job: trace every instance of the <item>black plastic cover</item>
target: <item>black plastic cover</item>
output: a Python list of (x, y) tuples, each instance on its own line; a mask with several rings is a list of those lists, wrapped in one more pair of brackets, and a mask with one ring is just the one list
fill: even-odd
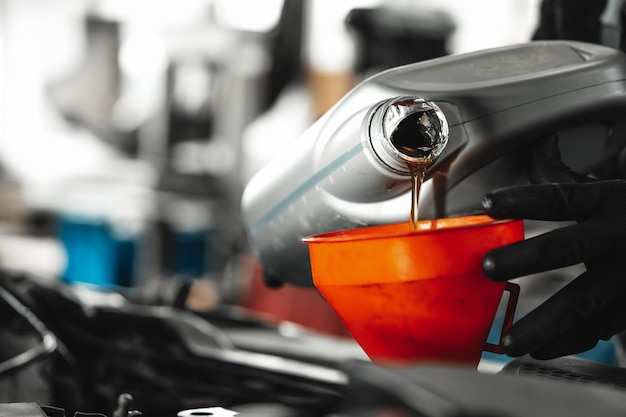
[(433, 365), (426, 365), (408, 368), (378, 366), (368, 362), (353, 362), (347, 367), (350, 380), (347, 392), (346, 416), (366, 415), (370, 412), (395, 411), (399, 415), (434, 417), (607, 417), (626, 416), (626, 392), (608, 387), (587, 385), (541, 378), (496, 374), (483, 374), (475, 370)]

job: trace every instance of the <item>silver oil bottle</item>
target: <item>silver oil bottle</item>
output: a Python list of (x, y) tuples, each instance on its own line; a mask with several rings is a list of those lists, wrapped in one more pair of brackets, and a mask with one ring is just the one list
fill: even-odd
[[(557, 132), (565, 162), (580, 172), (589, 173), (623, 150), (626, 138), (626, 121), (621, 116), (626, 108), (626, 57), (622, 52), (601, 46), (567, 41), (545, 41), (511, 46), (440, 58), (387, 70), (362, 82), (281, 152), (248, 183), (242, 199), (242, 210), (252, 247), (262, 263), (266, 280), (274, 282), (285, 282), (298, 286), (312, 286), (308, 250), (301, 238), (308, 235), (369, 225), (408, 221), (411, 207), (411, 174), (399, 150), (392, 145), (384, 126), (387, 110), (407, 100), (427, 105), (441, 121), (440, 133), (447, 136), (447, 143), (437, 149), (438, 158), (427, 171), (419, 202), (420, 218), (442, 217), (480, 212), (480, 199), (492, 189), (526, 182), (525, 158), (529, 143)], [(416, 105), (404, 113), (400, 112), (392, 124), (401, 123), (401, 119), (423, 109)]]

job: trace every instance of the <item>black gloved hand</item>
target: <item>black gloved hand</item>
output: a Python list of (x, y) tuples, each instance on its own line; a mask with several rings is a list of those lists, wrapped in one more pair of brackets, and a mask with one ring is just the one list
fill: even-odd
[(509, 329), (502, 341), (504, 351), (512, 357), (529, 354), (537, 359), (548, 359), (586, 351), (595, 346), (599, 339), (607, 339), (626, 328), (626, 181), (620, 180), (595, 181), (577, 174), (561, 162), (557, 139), (553, 137), (539, 142), (534, 150), (530, 170), (531, 185), (514, 187), (497, 190), (483, 197), (483, 207), (486, 213), (495, 218), (518, 218), (554, 221), (576, 220), (576, 224), (554, 230), (542, 235), (489, 252), (484, 259), (483, 270), (491, 280), (501, 281), (567, 266), (584, 263), (586, 271), (541, 305), (522, 318)]

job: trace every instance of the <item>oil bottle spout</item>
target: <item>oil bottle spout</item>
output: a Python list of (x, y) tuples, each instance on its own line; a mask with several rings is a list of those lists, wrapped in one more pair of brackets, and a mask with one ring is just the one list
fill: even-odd
[(367, 122), (367, 139), (373, 152), (385, 166), (397, 173), (408, 174), (411, 166), (418, 166), (427, 167), (433, 164), (444, 149), (448, 141), (449, 127), (445, 115), (435, 103), (420, 97), (410, 96), (404, 96), (386, 100), (373, 107)]

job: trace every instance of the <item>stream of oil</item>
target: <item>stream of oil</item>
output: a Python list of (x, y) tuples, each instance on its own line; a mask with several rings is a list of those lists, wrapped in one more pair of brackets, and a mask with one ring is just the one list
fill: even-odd
[(419, 164), (415, 165), (411, 164), (408, 164), (411, 172), (412, 186), (412, 192), (411, 205), (410, 218), (411, 230), (417, 230), (417, 227), (419, 219), (419, 198), (420, 192), (428, 166), (424, 164)]
[[(432, 173), (434, 207), (434, 219), (446, 217), (446, 197), (448, 181), (448, 175), (451, 165), (456, 158), (457, 154), (453, 154), (443, 163), (438, 165), (436, 172)], [(431, 164), (413, 164), (407, 163), (412, 176), (412, 189), (410, 219), (411, 230), (416, 230), (419, 219), (419, 198), (421, 189), (425, 178), (425, 173)]]

